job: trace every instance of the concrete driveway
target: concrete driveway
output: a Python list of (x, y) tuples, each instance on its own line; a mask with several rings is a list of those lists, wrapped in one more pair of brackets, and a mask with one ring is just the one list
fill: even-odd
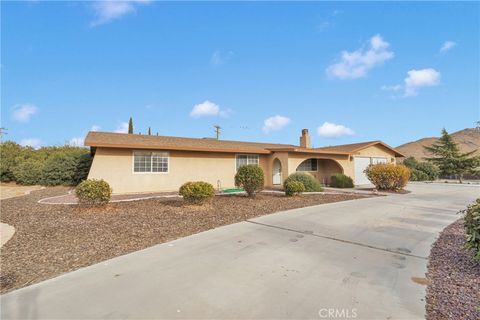
[(425, 286), (416, 282), (425, 276), (427, 259), (431, 245), (444, 227), (460, 217), (456, 213), (480, 195), (480, 187), (436, 184), (410, 184), (411, 194), (372, 198), (329, 204), (283, 212), (220, 228), (156, 246), (95, 265), (1, 296), (1, 319), (24, 318), (89, 318), (155, 319), (162, 318), (261, 318), (332, 319), (346, 318), (369, 319), (419, 319), (424, 317)]

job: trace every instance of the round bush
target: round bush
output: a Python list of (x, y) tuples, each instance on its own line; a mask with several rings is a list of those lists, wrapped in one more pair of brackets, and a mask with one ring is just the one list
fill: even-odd
[(411, 175), (410, 180), (413, 181), (425, 181), (430, 180), (428, 175), (424, 172), (417, 169), (411, 169)]
[(413, 157), (407, 157), (402, 163), (411, 170), (411, 176), (410, 181), (423, 181), (432, 180), (432, 181), (437, 179), (439, 175), (439, 171), (437, 167), (431, 163), (427, 162), (419, 162)]
[(478, 198), (475, 203), (471, 205), (464, 211), (465, 215), (464, 220), (464, 224), (466, 236), (466, 248), (472, 251), (476, 259), (480, 261), (480, 198)]
[(215, 193), (214, 186), (209, 183), (201, 181), (195, 182), (188, 182), (182, 185), (179, 190), (179, 193), (186, 201), (194, 203), (200, 203), (205, 201), (213, 197)]
[(287, 182), (284, 184), (284, 188), (286, 196), (292, 196), (302, 194), (300, 193), (305, 192), (305, 188), (303, 184), (299, 181), (292, 181), (294, 180)]
[(339, 188), (353, 188), (354, 186), (353, 179), (350, 177), (346, 175), (338, 173), (331, 176), (330, 182), (330, 186), (332, 187)]
[(18, 165), (13, 170), (15, 177), (17, 183), (23, 185), (33, 185), (41, 183), (42, 179), (43, 169), (44, 167), (42, 161), (35, 159), (29, 159), (22, 162)]
[(240, 166), (235, 176), (235, 185), (244, 189), (249, 197), (254, 197), (255, 193), (262, 190), (264, 186), (264, 173), (261, 167), (257, 165), (244, 165)]
[(365, 171), (368, 178), (375, 186), (379, 190), (400, 190), (404, 188), (409, 180), (411, 174), (410, 169), (403, 165), (386, 164), (369, 165)]
[(307, 173), (299, 172), (297, 172), (292, 174), (288, 177), (287, 178), (284, 183), (285, 184), (291, 181), (296, 181), (300, 182), (304, 185), (305, 191), (306, 192), (318, 192), (323, 190), (320, 183), (316, 178), (311, 175)]
[(110, 201), (111, 197), (112, 190), (108, 183), (103, 180), (89, 179), (83, 181), (76, 187), (75, 192), (76, 195), (80, 204), (91, 205), (102, 205), (106, 204)]

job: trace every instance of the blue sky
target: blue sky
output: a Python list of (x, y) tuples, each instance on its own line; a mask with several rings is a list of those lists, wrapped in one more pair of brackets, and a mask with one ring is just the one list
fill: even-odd
[(35, 146), (70, 143), (79, 145), (88, 130), (123, 131), (130, 115), (134, 118), (135, 131), (145, 133), (149, 126), (161, 135), (196, 137), (214, 136), (213, 125), (218, 124), (222, 127), (222, 139), (276, 142), (297, 144), (301, 128), (309, 128), (315, 146), (329, 145), (380, 139), (394, 146), (422, 137), (437, 135), (443, 126), (452, 132), (471, 126), (480, 118), (480, 48), (479, 3), (427, 3), (272, 2), (158, 2), (140, 1), (106, 2), (1, 2), (1, 120), (8, 133), (4, 138)]

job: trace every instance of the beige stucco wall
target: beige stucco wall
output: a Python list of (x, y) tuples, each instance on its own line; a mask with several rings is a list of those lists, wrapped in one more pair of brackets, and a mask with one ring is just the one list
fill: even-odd
[(379, 157), (383, 157), (388, 158), (388, 163), (396, 163), (396, 160), (394, 152), (380, 145), (374, 145), (359, 151), (352, 156), (358, 156)]
[[(133, 150), (129, 149), (101, 148), (97, 148), (88, 178), (103, 179), (109, 183), (113, 189), (113, 193), (130, 193), (164, 191), (177, 191), (182, 184), (188, 181), (205, 181), (211, 183), (214, 187), (229, 188), (234, 187), (234, 176), (236, 172), (235, 154), (231, 153), (219, 153), (172, 151), (169, 152), (169, 173), (133, 173)], [(260, 165), (265, 172), (266, 182), (271, 181), (271, 171), (269, 161), (269, 155), (259, 155)], [(266, 179), (270, 176), (270, 180)]]
[[(235, 153), (192, 152), (184, 151), (169, 151), (169, 173), (133, 173), (133, 149), (97, 148), (95, 156), (88, 177), (96, 179), (105, 179), (112, 187), (114, 193), (130, 193), (164, 191), (177, 191), (182, 184), (188, 181), (205, 181), (211, 183), (214, 187), (229, 188), (234, 187), (234, 176), (236, 172)], [(318, 172), (311, 172), (321, 183), (328, 182), (329, 176), (339, 171), (337, 164), (343, 169), (343, 173), (353, 178), (355, 177), (353, 156), (386, 157), (389, 162), (395, 163), (394, 153), (383, 146), (372, 146), (357, 153), (351, 157), (344, 155), (319, 155), (303, 153), (276, 152), (270, 155), (259, 155), (260, 163), (265, 175), (265, 186), (272, 187), (272, 169), (274, 160), (278, 159), (282, 166), (282, 181), (295, 172), (299, 164), (308, 158), (327, 159), (335, 161), (319, 161)]]
[(355, 156), (362, 157), (378, 157), (387, 158), (389, 163), (395, 163), (395, 154), (391, 150), (380, 145), (374, 145), (359, 151), (352, 156), (338, 155), (326, 155), (318, 156), (311, 154), (304, 154), (300, 153), (290, 154), (288, 158), (288, 175), (283, 177), (285, 179), (290, 174), (294, 173), (299, 165), (305, 160), (310, 158), (334, 160), (333, 161), (320, 161), (317, 172), (308, 172), (317, 178), (322, 183), (329, 183), (329, 180), (332, 174), (339, 172), (337, 164), (343, 169), (343, 173), (355, 180), (355, 173), (354, 158)]

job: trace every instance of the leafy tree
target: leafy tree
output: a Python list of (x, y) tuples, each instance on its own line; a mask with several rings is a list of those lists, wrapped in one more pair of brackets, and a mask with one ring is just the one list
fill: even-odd
[(133, 121), (132, 117), (130, 117), (128, 125), (128, 134), (133, 134), (134, 129), (133, 125)]
[(148, 130), (148, 135), (151, 135), (151, 127), (149, 127)]
[(439, 169), (441, 175), (446, 176), (452, 175), (457, 176), (461, 184), (463, 176), (466, 172), (471, 172), (480, 165), (480, 157), (472, 155), (476, 152), (460, 153), (457, 145), (445, 129), (442, 129), (442, 135), (437, 143), (436, 143), (431, 146), (424, 146), (425, 150), (433, 155), (433, 157), (425, 158), (428, 161), (435, 164)]
[(15, 181), (14, 168), (23, 157), (23, 147), (16, 143), (12, 141), (8, 141), (0, 143), (0, 180), (3, 182)]

